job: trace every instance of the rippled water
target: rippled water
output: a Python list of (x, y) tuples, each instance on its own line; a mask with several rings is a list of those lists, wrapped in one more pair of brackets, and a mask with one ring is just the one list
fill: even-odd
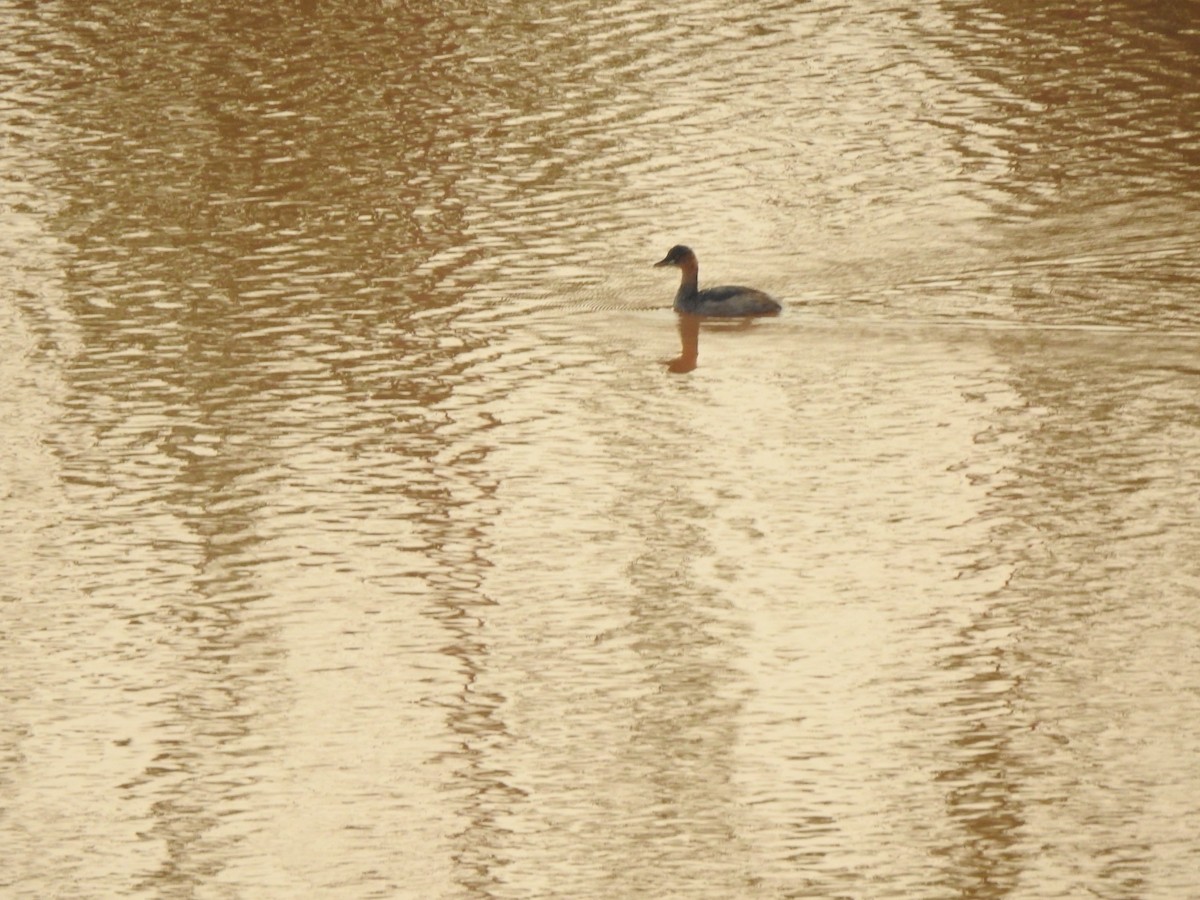
[[(1190, 3), (812, 3), (420, 4), (24, 3), (0, 1), (0, 247), (8, 264), (0, 290), (0, 633), (4, 641), (0, 728), (0, 892), (12, 897), (1192, 897), (1200, 880), (1200, 386), (1197, 227), (1200, 222), (1200, 32)], [(784, 316), (748, 325), (679, 322), (668, 309), (676, 282), (650, 265), (681, 240), (698, 250), (702, 281), (750, 282), (785, 299)]]

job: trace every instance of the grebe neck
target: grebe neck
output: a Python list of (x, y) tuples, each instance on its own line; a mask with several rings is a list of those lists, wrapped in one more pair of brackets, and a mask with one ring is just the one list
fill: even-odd
[(681, 284), (676, 296), (678, 302), (695, 296), (698, 291), (698, 263), (692, 259), (683, 261), (680, 265), (681, 273)]

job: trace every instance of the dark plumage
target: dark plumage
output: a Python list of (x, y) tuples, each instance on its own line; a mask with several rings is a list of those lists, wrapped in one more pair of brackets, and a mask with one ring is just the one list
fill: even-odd
[(727, 317), (741, 317), (775, 315), (781, 311), (781, 305), (773, 298), (764, 292), (748, 287), (729, 285), (698, 290), (698, 261), (694, 252), (686, 246), (676, 244), (655, 267), (674, 266), (680, 268), (682, 274), (681, 285), (675, 296), (673, 307), (677, 312), (704, 316)]

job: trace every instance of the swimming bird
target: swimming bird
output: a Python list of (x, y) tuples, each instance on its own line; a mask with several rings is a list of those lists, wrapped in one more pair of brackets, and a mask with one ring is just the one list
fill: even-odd
[(681, 269), (682, 277), (681, 284), (675, 296), (673, 307), (677, 312), (695, 315), (721, 317), (741, 317), (775, 315), (781, 311), (781, 305), (773, 298), (762, 291), (742, 286), (728, 285), (698, 290), (698, 261), (694, 252), (687, 246), (675, 245), (655, 267), (675, 266)]

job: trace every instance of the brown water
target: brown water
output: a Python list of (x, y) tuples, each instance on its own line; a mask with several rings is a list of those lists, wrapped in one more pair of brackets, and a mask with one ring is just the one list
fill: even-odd
[[(810, 898), (1190, 898), (1200, 882), (1200, 264), (1200, 19), (1190, 3), (720, 3), (293, 3), (257, 11), (235, 3), (0, 3), (0, 317), (0, 710), (0, 895), (15, 897)], [(702, 282), (749, 282), (785, 299), (780, 319), (689, 330), (668, 309), (676, 282), (650, 265), (681, 240), (698, 249)]]

